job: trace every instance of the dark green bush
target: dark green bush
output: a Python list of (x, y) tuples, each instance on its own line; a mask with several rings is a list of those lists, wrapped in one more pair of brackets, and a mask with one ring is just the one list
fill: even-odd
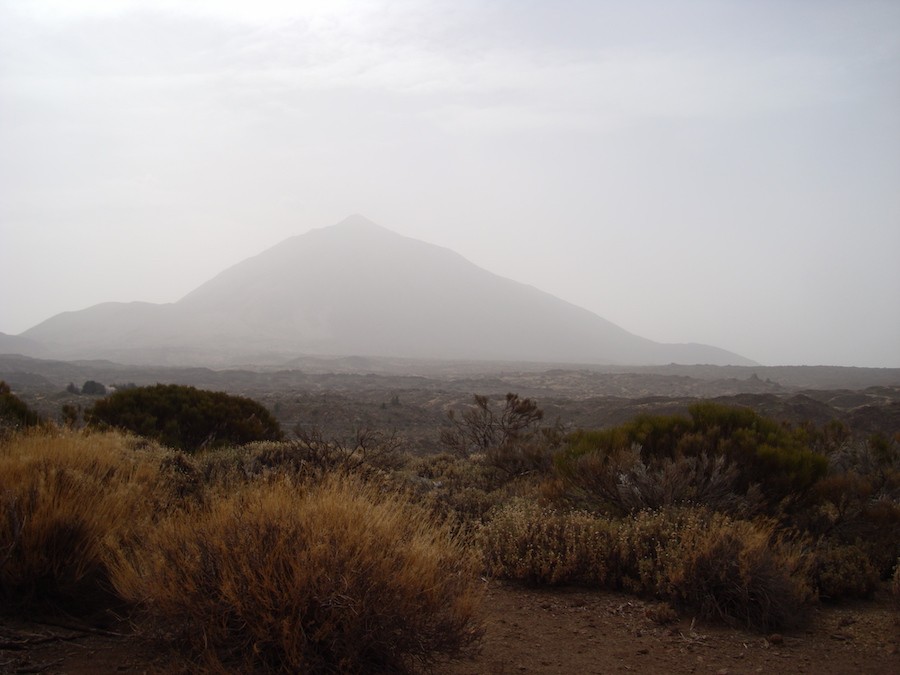
[(87, 395), (103, 396), (107, 394), (107, 390), (106, 386), (93, 380), (88, 380), (83, 385), (81, 389), (81, 393)]
[(277, 421), (262, 405), (248, 398), (197, 389), (189, 386), (156, 384), (117, 392), (98, 402), (84, 414), (88, 425), (97, 428), (117, 427), (157, 441), (162, 444), (188, 452), (265, 440), (281, 440), (283, 435)]

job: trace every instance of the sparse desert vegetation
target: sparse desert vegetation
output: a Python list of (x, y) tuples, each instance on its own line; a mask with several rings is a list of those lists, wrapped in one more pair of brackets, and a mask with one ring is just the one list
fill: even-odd
[(400, 671), (470, 650), (479, 635), (476, 561), (460, 539), (425, 509), (396, 492), (385, 492), (354, 477), (336, 473), (319, 482), (305, 480), (302, 472), (243, 471), (265, 447), (231, 452), (227, 467), (192, 457), (117, 433), (44, 432), (16, 436), (5, 443), (0, 461), (0, 491), (4, 513), (0, 533), (0, 592), (5, 613), (54, 608), (75, 613), (128, 604), (148, 627), (163, 623), (178, 630), (180, 638), (208, 667), (276, 672), (343, 672)]
[(226, 444), (198, 443), (186, 451), (112, 427), (14, 429), (0, 445), (0, 594), (6, 616), (58, 611), (94, 615), (109, 610), (130, 618), (140, 635), (164, 637), (195, 668), (234, 672), (412, 672), (440, 668), (477, 652), (484, 636), (483, 579), (505, 580), (524, 589), (577, 587), (589, 592), (619, 592), (647, 604), (646, 615), (661, 626), (687, 616), (764, 635), (806, 627), (820, 607), (898, 594), (900, 547), (900, 443), (895, 435), (858, 436), (843, 424), (801, 425), (778, 421), (746, 408), (699, 401), (683, 415), (643, 415), (604, 429), (574, 429), (546, 415), (536, 400), (512, 394), (461, 400), (434, 433), (445, 450), (415, 454), (397, 433), (359, 429), (352, 435), (330, 434), (315, 425), (298, 426), (290, 437)]

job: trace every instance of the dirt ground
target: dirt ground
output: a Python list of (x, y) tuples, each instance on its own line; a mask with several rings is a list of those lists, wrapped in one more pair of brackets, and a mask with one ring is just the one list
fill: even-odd
[(807, 627), (782, 634), (766, 635), (695, 622), (686, 615), (669, 624), (660, 624), (661, 606), (622, 594), (574, 589), (532, 589), (494, 582), (486, 589), (486, 634), (482, 652), (474, 662), (456, 664), (447, 671), (453, 675), (532, 673), (600, 674), (625, 672), (678, 674), (805, 673), (825, 675), (843, 673), (900, 674), (900, 612), (893, 608), (886, 590), (872, 602), (817, 607)]
[[(900, 674), (900, 616), (885, 588), (874, 601), (818, 606), (806, 627), (781, 634), (765, 635), (692, 621), (691, 616), (681, 616), (671, 623), (661, 623), (664, 614), (659, 605), (622, 594), (574, 589), (531, 589), (495, 581), (486, 583), (484, 613), (486, 633), (479, 656), (440, 668), (445, 675), (503, 675), (523, 673), (598, 674), (628, 672), (651, 673), (701, 673), (737, 675), (743, 673), (876, 674)], [(101, 627), (59, 617), (52, 619), (0, 620), (0, 674), (35, 673), (82, 675), (108, 673), (187, 673), (197, 669), (161, 643), (132, 634), (125, 622)]]

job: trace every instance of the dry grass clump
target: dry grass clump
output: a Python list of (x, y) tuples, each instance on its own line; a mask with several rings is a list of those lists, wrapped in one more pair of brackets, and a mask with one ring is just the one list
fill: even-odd
[(509, 499), (516, 490), (515, 481), (497, 484), (495, 469), (486, 465), (481, 454), (463, 458), (444, 453), (413, 459), (403, 471), (395, 473), (405, 479), (406, 489), (417, 495), (420, 501), (440, 516), (454, 519), (459, 529), (469, 534), (483, 523), (489, 511)]
[(102, 561), (106, 537), (131, 525), (139, 515), (137, 505), (142, 499), (142, 484), (149, 484), (155, 469), (129, 450), (125, 438), (116, 434), (79, 434), (68, 432), (53, 434), (44, 431), (14, 437), (0, 447), (0, 597), (6, 610), (18, 611), (39, 605), (60, 605), (70, 611), (89, 610), (107, 597), (106, 569)]
[(356, 480), (331, 476), (318, 486), (299, 488), (289, 482), (251, 485), (190, 511), (175, 513), (139, 536), (123, 540), (111, 560), (113, 585), (123, 597), (140, 604), (150, 618), (182, 628), (185, 638), (215, 666), (265, 672), (370, 672), (403, 671), (467, 652), (476, 643), (481, 631), (475, 615), (479, 598), (474, 588), (475, 564), (471, 555), (423, 510), (395, 494), (384, 494)]
[(580, 512), (559, 513), (522, 502), (500, 508), (481, 534), (486, 570), (493, 575), (539, 583), (578, 583), (625, 590), (662, 599), (697, 612), (703, 618), (713, 618), (766, 630), (795, 623), (814, 596), (810, 584), (810, 558), (803, 547), (777, 535), (774, 523), (737, 520), (699, 508), (641, 512), (617, 521)]
[(568, 584), (605, 585), (609, 571), (609, 559), (615, 548), (614, 544), (617, 528), (610, 521), (581, 512), (562, 513), (548, 508), (542, 508), (532, 501), (514, 500), (497, 510), (490, 522), (479, 534), (486, 572), (491, 575), (533, 583), (546, 584)]
[[(711, 513), (701, 509), (640, 513), (630, 524), (651, 537), (642, 539), (643, 550), (656, 546), (656, 568), (642, 589), (668, 599), (678, 605), (691, 608), (704, 618), (719, 619), (727, 623), (739, 623), (758, 630), (766, 630), (796, 625), (815, 596), (810, 581), (811, 558), (803, 542), (795, 542), (778, 533), (773, 522), (735, 520), (721, 513)], [(656, 531), (670, 533), (668, 538), (655, 536)], [(647, 574), (645, 569), (639, 569), (640, 577)]]
[(775, 522), (740, 520), (702, 508), (679, 508), (659, 511), (642, 511), (622, 521), (617, 544), (621, 567), (618, 576), (619, 587), (641, 594), (651, 594), (692, 610), (704, 618), (742, 624), (762, 631), (796, 624), (815, 597), (810, 582), (811, 559), (804, 542), (795, 542), (778, 533)]
[(880, 582), (879, 572), (871, 562), (865, 550), (856, 545), (834, 545), (823, 541), (815, 554), (814, 579), (820, 599), (833, 601), (845, 598), (871, 598)]

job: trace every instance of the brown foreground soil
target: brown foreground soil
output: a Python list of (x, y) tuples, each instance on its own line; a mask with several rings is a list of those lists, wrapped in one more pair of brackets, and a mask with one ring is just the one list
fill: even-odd
[[(574, 589), (533, 589), (494, 581), (486, 584), (484, 614), (486, 632), (480, 654), (472, 659), (454, 663), (438, 670), (447, 675), (503, 675), (521, 673), (703, 673), (735, 675), (745, 673), (876, 674), (895, 675), (900, 673), (900, 616), (885, 588), (874, 601), (817, 606), (805, 627), (780, 634), (766, 635), (694, 621), (686, 615), (664, 624), (665, 612), (659, 605), (622, 594)], [(124, 621), (103, 627), (57, 617), (52, 619), (0, 620), (0, 673), (96, 674), (109, 673), (191, 673), (198, 667), (180, 657), (162, 641), (136, 636)]]
[(771, 636), (716, 625), (702, 624), (683, 616), (668, 624), (658, 622), (666, 613), (659, 605), (622, 594), (574, 589), (531, 589), (493, 582), (486, 591), (486, 634), (482, 652), (475, 661), (453, 665), (448, 672), (454, 675), (530, 673), (687, 673), (738, 674), (742, 673), (879, 674), (900, 674), (900, 612), (893, 608), (886, 587), (877, 599), (869, 602), (817, 607), (805, 628)]

